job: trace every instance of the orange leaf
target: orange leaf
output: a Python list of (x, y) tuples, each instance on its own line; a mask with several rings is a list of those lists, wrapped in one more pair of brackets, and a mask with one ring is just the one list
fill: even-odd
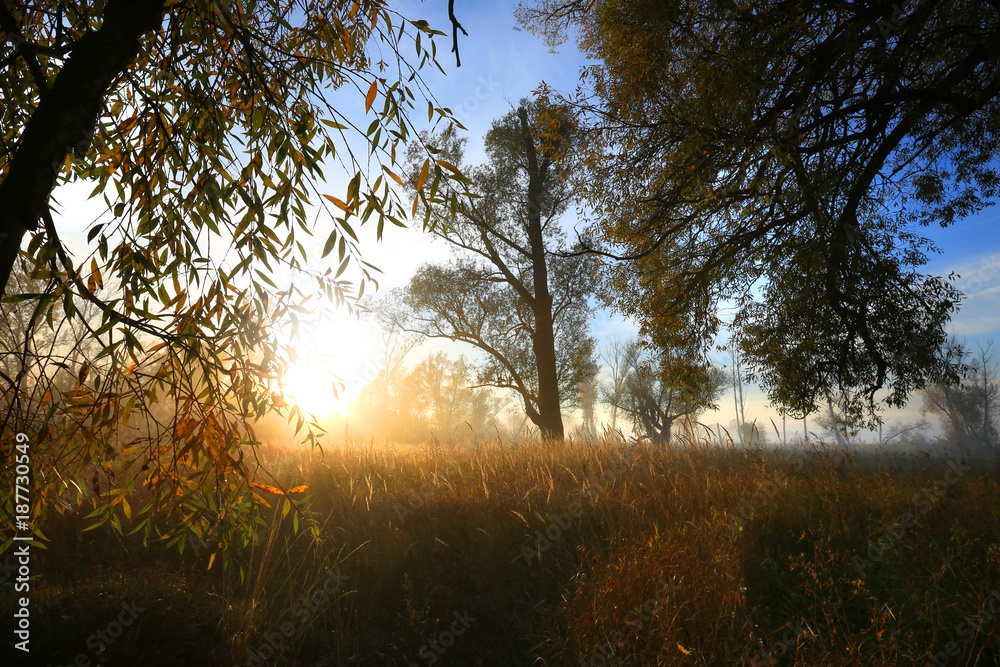
[(79, 371), (76, 385), (75, 385), (74, 389), (78, 389), (85, 383), (89, 373), (89, 362), (84, 361)]
[(375, 98), (377, 90), (377, 81), (373, 81), (369, 90), (366, 97), (365, 104), (366, 113), (369, 111)]
[(383, 165), (383, 170), (397, 183), (401, 186), (404, 185), (402, 181), (399, 176), (389, 169)]
[(96, 262), (96, 258), (92, 258), (91, 267), (91, 274), (88, 280), (88, 291), (93, 292), (103, 288), (103, 284), (102, 275)]
[(276, 495), (285, 495), (280, 489), (269, 485), (262, 484), (255, 482), (250, 482), (250, 485), (263, 491)]
[(176, 429), (174, 437), (178, 439), (183, 438), (194, 432), (194, 431), (198, 424), (197, 420), (191, 418), (185, 417), (176, 425)]
[(309, 488), (308, 485), (302, 485), (289, 489), (288, 492), (289, 494), (294, 493), (300, 493), (305, 491)]
[(339, 199), (333, 196), (324, 194), (323, 197), (330, 201), (339, 208), (344, 211), (350, 215), (353, 215), (353, 211), (346, 203)]
[(421, 171), (415, 184), (416, 190), (421, 190), (426, 180), (428, 174), (429, 168), (429, 159), (424, 161), (424, 163)]
[(447, 168), (456, 174), (461, 174), (460, 170), (452, 164), (444, 160), (437, 160), (437, 163), (442, 166)]

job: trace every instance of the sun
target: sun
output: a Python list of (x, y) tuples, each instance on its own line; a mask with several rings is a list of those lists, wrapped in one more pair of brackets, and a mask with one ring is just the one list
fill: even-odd
[(348, 406), (347, 399), (343, 392), (335, 392), (336, 376), (322, 364), (309, 367), (294, 365), (285, 373), (281, 380), (282, 387), (287, 398), (292, 401), (301, 409), (316, 418), (321, 419), (336, 414), (345, 414)]
[(295, 350), (289, 367), (280, 380), (281, 390), (286, 398), (317, 419), (323, 419), (337, 414), (347, 416), (351, 400), (357, 397), (358, 392), (373, 376), (381, 355), (374, 343), (375, 337), (369, 326), (361, 323), (355, 318), (342, 313), (332, 313), (320, 320), (301, 327), (300, 334), (288, 344)]

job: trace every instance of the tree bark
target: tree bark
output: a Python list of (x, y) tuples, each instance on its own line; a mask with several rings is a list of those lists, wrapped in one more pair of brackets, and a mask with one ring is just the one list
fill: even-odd
[(545, 247), (542, 229), (540, 199), (547, 170), (547, 162), (539, 162), (529, 128), (526, 109), (520, 108), (519, 115), (526, 151), (528, 170), (527, 214), (528, 232), (532, 257), (532, 270), (534, 297), (531, 305), (535, 324), (532, 341), (538, 380), (537, 418), (533, 419), (545, 439), (562, 440), (564, 435), (559, 391), (552, 308), (553, 298), (549, 291)]
[(0, 184), (0, 293), (4, 294), (25, 233), (35, 228), (52, 192), (60, 169), (71, 152), (81, 157), (89, 149), (94, 129), (102, 112), (108, 92), (138, 53), (140, 36), (158, 27), (163, 16), (165, 0), (110, 0), (106, 5), (103, 23), (97, 31), (86, 33), (77, 41), (51, 86), (42, 96), (16, 145), (7, 175)]

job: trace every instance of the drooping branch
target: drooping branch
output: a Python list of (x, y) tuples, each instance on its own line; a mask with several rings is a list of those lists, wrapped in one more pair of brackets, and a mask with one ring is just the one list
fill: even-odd
[(156, 28), (164, 11), (165, 0), (111, 0), (106, 7), (104, 24), (99, 29), (80, 38), (70, 56), (26, 125), (11, 159), (9, 171), (0, 184), (0, 287), (5, 291), (24, 233), (35, 228), (55, 185), (59, 168), (71, 151), (81, 153), (79, 147), (89, 148), (91, 134), (101, 113), (109, 90), (138, 52), (140, 36)]
[(458, 45), (458, 33), (459, 29), (465, 37), (469, 35), (457, 19), (454, 13), (454, 0), (449, 0), (449, 18), (452, 24), (453, 30), (453, 45), (452, 52), (454, 52), (456, 56), (456, 66), (461, 68), (461, 63)]

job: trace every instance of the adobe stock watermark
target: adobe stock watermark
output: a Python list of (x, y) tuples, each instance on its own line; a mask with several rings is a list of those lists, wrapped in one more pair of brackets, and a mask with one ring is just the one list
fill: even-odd
[[(447, 630), (440, 632), (427, 643), (421, 646), (417, 655), (428, 665), (433, 665), (446, 653), (448, 649), (455, 645), (457, 638), (462, 636), (477, 620), (466, 610), (461, 614), (453, 612), (454, 619)], [(420, 667), (420, 663), (411, 663), (408, 667)]]
[(980, 606), (976, 613), (967, 616), (955, 626), (955, 634), (962, 638), (962, 642), (951, 641), (946, 644), (942, 651), (931, 654), (924, 667), (945, 667), (950, 663), (951, 659), (960, 655), (974, 640), (976, 636), (993, 625), (1000, 611), (1000, 589), (993, 589), (988, 597)]
[(14, 462), (13, 470), (15, 474), (12, 498), (15, 514), (13, 518), (16, 531), (12, 541), (18, 545), (13, 554), (17, 559), (17, 567), (14, 591), (25, 595), (16, 598), (17, 609), (13, 615), (15, 628), (14, 634), (18, 641), (14, 644), (17, 649), (26, 653), (30, 652), (30, 599), (31, 559), (31, 478), (32, 474), (30, 440), (29, 436), (23, 432), (18, 432), (15, 437), (16, 443), (13, 448)]
[(466, 120), (479, 109), (480, 105), (492, 97), (500, 87), (501, 83), (493, 78), (493, 74), (489, 73), (488, 78), (478, 77), (477, 84), (472, 93), (465, 97), (459, 105), (451, 110), (453, 115), (461, 121)]
[[(92, 653), (84, 652), (79, 653), (72, 662), (66, 664), (65, 667), (90, 667), (95, 664), (101, 664), (106, 661), (102, 656), (110, 646), (114, 644), (139, 617), (146, 608), (137, 606), (135, 601), (123, 602), (119, 614), (103, 628), (91, 633), (87, 638), (85, 643)], [(47, 667), (57, 667), (47, 663)], [(92, 656), (97, 663), (90, 661)]]
[[(407, 517), (415, 513), (424, 507), (427, 501), (433, 494), (438, 485), (439, 479), (438, 473), (433, 473), (431, 478), (418, 488), (412, 489), (405, 497), (405, 504), (398, 502), (394, 504), (393, 509), (402, 526), (405, 522)], [(457, 474), (457, 469), (452, 468), (447, 471), (448, 477), (452, 477)]]
[(234, 526), (229, 515), (221, 513), (217, 513), (214, 520), (210, 526), (199, 535), (193, 531), (188, 534), (187, 541), (195, 557), (198, 557), (202, 549), (208, 546), (214, 542), (219, 543), (221, 537)]
[[(751, 496), (743, 501), (737, 512), (727, 515), (727, 524), (734, 533), (743, 530), (745, 523), (751, 521), (759, 508), (774, 497), (780, 489), (786, 485), (790, 478), (785, 471), (778, 469), (767, 479), (760, 482)], [(804, 468), (805, 460), (801, 453), (795, 452), (791, 457), (793, 463), (793, 473), (800, 473)]]
[[(544, 529), (538, 529), (535, 534), (534, 548), (528, 545), (522, 546), (521, 553), (528, 565), (532, 565), (532, 559), (541, 559), (541, 554), (547, 551), (582, 517), (583, 499), (572, 502), (564, 511), (550, 516)], [(624, 464), (618, 463), (613, 467), (587, 477), (583, 483), (582, 495), (593, 505), (600, 496), (619, 475), (624, 468)]]
[(12, 52), (18, 52), (27, 41), (23, 36), (17, 33), (7, 32), (0, 35), (0, 43), (7, 44), (9, 41), (12, 45)]
[(677, 594), (679, 589), (677, 585), (671, 582), (667, 582), (661, 578), (655, 596), (630, 610), (623, 619), (624, 624), (630, 629), (626, 632), (620, 629), (615, 631), (608, 640), (598, 645), (588, 657), (582, 658), (579, 662), (580, 667), (605, 667), (614, 656), (627, 644), (630, 637), (636, 634), (649, 624), (666, 601)]
[(800, 621), (796, 621), (794, 624), (786, 625), (781, 637), (773, 642), (754, 657), (755, 658), (748, 663), (754, 667), (766, 667), (779, 661), (805, 631), (804, 627)]
[(521, 550), (526, 563), (531, 566), (533, 558), (541, 559), (541, 554), (549, 550), (555, 542), (559, 540), (573, 525), (577, 521), (582, 518), (582, 501), (578, 500), (571, 504), (567, 509), (555, 515), (551, 515), (544, 530), (540, 529), (536, 531), (534, 548), (524, 544)]
[(796, 106), (792, 113), (787, 119), (782, 117), (775, 120), (778, 135), (782, 140), (789, 141), (800, 131), (800, 121), (813, 106), (805, 100)]
[(985, 258), (981, 259), (976, 267), (970, 272), (964, 273), (955, 283), (954, 287), (965, 293), (974, 293), (992, 286), (1000, 275), (1000, 253), (995, 253)]
[[(64, 149), (66, 153), (66, 160), (68, 160), (74, 157), (81, 159), (85, 158), (93, 142), (94, 136), (94, 129), (81, 131), (80, 138), (74, 145), (66, 145)], [(68, 165), (66, 161), (52, 161), (51, 166), (53, 174), (59, 174), (62, 169)]]
[(907, 534), (907, 530), (915, 525), (918, 518), (928, 513), (941, 499), (945, 497), (950, 489), (964, 478), (965, 473), (971, 470), (971, 466), (960, 461), (948, 460), (947, 469), (942, 479), (935, 481), (931, 487), (923, 489), (912, 497), (913, 510), (903, 513), (891, 526), (887, 528), (874, 540), (869, 541), (865, 556), (855, 555), (852, 560), (859, 574), (863, 575), (866, 569), (881, 561), (903, 538)]
[(909, 3), (904, 2), (902, 7), (895, 3), (891, 7), (892, 11), (887, 19), (880, 19), (876, 24), (885, 40), (900, 30), (907, 19), (907, 15), (912, 9), (921, 4), (922, 0), (916, 0), (912, 8), (907, 6)]
[(327, 607), (334, 600), (333, 596), (342, 591), (349, 576), (342, 573), (340, 567), (328, 571), (320, 586), (305, 594), (293, 604), (290, 611), (295, 621), (283, 621), (276, 631), (263, 633), (263, 640), (255, 649), (250, 649), (247, 661), (243, 664), (247, 667), (263, 667), (270, 660), (280, 654), (286, 642), (307, 626), (310, 619)]

